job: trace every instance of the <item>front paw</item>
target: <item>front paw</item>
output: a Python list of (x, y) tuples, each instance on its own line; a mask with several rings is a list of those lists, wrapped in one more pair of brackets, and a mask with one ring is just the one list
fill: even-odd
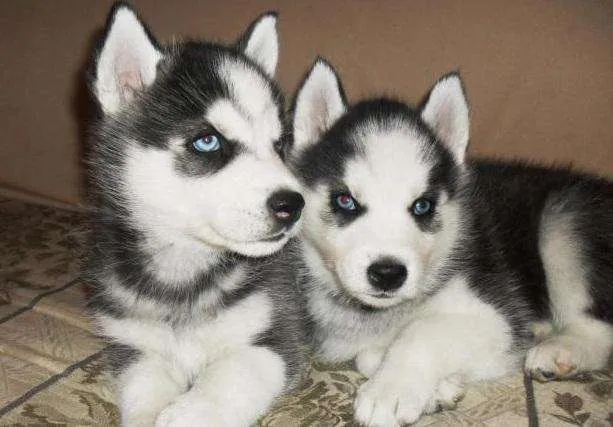
[(577, 343), (565, 336), (554, 336), (541, 342), (527, 352), (525, 364), (525, 370), (538, 380), (544, 382), (568, 377), (576, 373), (580, 365), (580, 361), (586, 358), (581, 356), (584, 350)]
[(409, 381), (405, 378), (398, 377), (386, 380), (379, 378), (373, 378), (362, 385), (359, 389), (354, 404), (355, 418), (358, 423), (367, 427), (394, 427), (416, 422), (426, 408), (427, 403), (433, 399), (435, 390), (418, 383)]
[(155, 427), (174, 427), (209, 426), (220, 426), (224, 425), (219, 417), (218, 408), (201, 396), (192, 396), (188, 394), (179, 397), (170, 405), (163, 410), (157, 418)]

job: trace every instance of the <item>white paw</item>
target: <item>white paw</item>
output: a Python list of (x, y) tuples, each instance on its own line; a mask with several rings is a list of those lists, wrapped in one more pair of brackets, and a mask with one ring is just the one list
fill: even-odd
[(564, 336), (555, 336), (541, 342), (529, 350), (526, 357), (525, 370), (538, 380), (545, 381), (566, 377), (576, 373), (581, 364), (583, 358), (582, 351), (579, 347)]
[(427, 403), (424, 412), (430, 414), (442, 410), (450, 410), (455, 408), (460, 400), (462, 400), (465, 394), (464, 382), (460, 375), (452, 375), (439, 382), (436, 392), (433, 397)]
[(219, 415), (218, 408), (201, 396), (194, 396), (186, 394), (176, 399), (173, 403), (164, 409), (159, 415), (156, 421), (155, 427), (178, 427), (205, 426), (219, 426), (223, 425), (222, 421)]
[(380, 366), (382, 362), (383, 358), (385, 352), (383, 348), (378, 347), (374, 347), (374, 348), (363, 351), (357, 354), (355, 361), (356, 367), (359, 372), (363, 375), (369, 378), (373, 376)]
[(354, 403), (355, 417), (356, 421), (362, 425), (369, 427), (394, 427), (417, 421), (426, 408), (426, 404), (434, 397), (434, 390), (411, 381), (406, 378), (399, 377), (391, 380), (372, 379), (363, 384), (359, 389)]

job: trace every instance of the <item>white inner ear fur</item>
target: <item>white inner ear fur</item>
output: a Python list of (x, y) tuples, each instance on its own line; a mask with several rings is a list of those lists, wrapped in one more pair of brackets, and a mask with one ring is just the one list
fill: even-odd
[(324, 132), (330, 128), (347, 109), (341, 93), (340, 83), (332, 68), (323, 61), (317, 61), (311, 70), (297, 96), (294, 118), (294, 145), (299, 151), (309, 144), (316, 143)]
[(422, 119), (430, 126), (437, 136), (445, 145), (450, 151), (458, 163), (463, 164), (469, 138), (469, 109), (459, 76), (455, 75), (451, 75), (443, 78), (437, 82), (431, 92), (427, 102), (422, 112)]
[(278, 36), (276, 27), (277, 19), (275, 15), (267, 15), (259, 19), (254, 25), (244, 50), (244, 54), (262, 67), (265, 72), (272, 78), (275, 73), (278, 61), (279, 49)]
[(156, 67), (162, 55), (155, 47), (149, 38), (143, 26), (132, 10), (124, 7), (117, 10), (97, 62), (96, 68), (95, 93), (105, 113), (116, 113), (122, 105), (131, 101), (135, 92), (153, 83), (156, 76)]

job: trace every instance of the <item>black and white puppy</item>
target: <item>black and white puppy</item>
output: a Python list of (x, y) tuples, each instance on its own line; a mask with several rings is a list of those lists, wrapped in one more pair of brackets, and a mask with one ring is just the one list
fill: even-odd
[(255, 21), (237, 44), (229, 46), (196, 41), (160, 45), (130, 7), (120, 3), (111, 10), (103, 40), (95, 54), (90, 79), (91, 90), (100, 108), (99, 118), (91, 130), (91, 151), (88, 159), (93, 208), (92, 251), (87, 271), (92, 290), (90, 305), (101, 334), (109, 341), (109, 362), (118, 379), (118, 401), (124, 426), (248, 426), (266, 411), (274, 399), (297, 384), (307, 365), (307, 335), (304, 329), (304, 304), (295, 285), (296, 245), (290, 240), (296, 233), (304, 201), (297, 182), (282, 161), (280, 154), (284, 137), (282, 94), (272, 79), (277, 64), (278, 42), (275, 14), (265, 14)]
[(440, 78), (419, 109), (388, 99), (367, 100), (348, 107), (337, 74), (324, 60), (318, 60), (308, 74), (295, 100), (293, 169), (305, 185), (304, 250), (309, 270), (304, 285), (320, 358), (330, 361), (356, 360), (357, 368), (370, 378), (359, 390), (355, 405), (356, 420), (367, 426), (392, 426), (416, 421), (422, 414), (453, 406), (461, 398), (465, 382), (500, 376), (525, 364), (525, 369), (542, 379), (568, 376), (580, 371), (604, 368), (613, 345), (613, 184), (605, 180), (560, 169), (549, 169), (522, 164), (469, 161), (465, 155), (469, 139), (469, 109), (460, 77), (453, 73)]

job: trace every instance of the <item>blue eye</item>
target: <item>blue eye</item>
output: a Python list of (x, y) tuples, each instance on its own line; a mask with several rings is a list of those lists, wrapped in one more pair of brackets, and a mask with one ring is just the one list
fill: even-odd
[(357, 209), (355, 200), (353, 198), (350, 194), (341, 194), (335, 198), (335, 201), (338, 206), (344, 210), (350, 211), (354, 211)]
[(424, 198), (420, 198), (415, 201), (412, 207), (412, 211), (415, 216), (422, 216), (431, 213), (433, 210), (433, 203), (429, 201), (430, 200)]
[(207, 134), (202, 136), (195, 139), (192, 143), (193, 148), (200, 152), (213, 152), (219, 150), (221, 147), (221, 136), (214, 134)]

